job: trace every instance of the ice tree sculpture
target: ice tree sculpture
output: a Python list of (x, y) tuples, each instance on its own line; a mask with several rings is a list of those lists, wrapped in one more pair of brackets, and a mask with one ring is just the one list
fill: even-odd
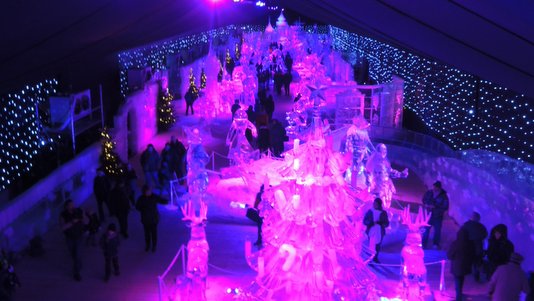
[(410, 214), (410, 205), (404, 208), (402, 217), (403, 219), (403, 223), (408, 227), (408, 232), (405, 240), (405, 244), (401, 251), (401, 255), (403, 263), (402, 268), (402, 277), (404, 292), (404, 300), (412, 300), (410, 292), (411, 284), (416, 282), (418, 287), (417, 297), (421, 298), (427, 285), (426, 282), (426, 268), (424, 264), (424, 251), (422, 247), (422, 241), (421, 234), (424, 227), (428, 226), (428, 222), (431, 216), (431, 214), (419, 207), (419, 211), (414, 221)]
[(234, 119), (232, 122), (231, 127), (227, 135), (226, 144), (229, 148), (228, 156), (232, 164), (238, 164), (244, 162), (248, 162), (253, 159), (258, 157), (259, 153), (258, 151), (253, 149), (246, 137), (246, 130), (251, 130), (252, 136), (257, 137), (257, 131), (255, 126), (248, 120), (246, 112), (242, 109), (238, 109), (234, 115)]
[(187, 176), (189, 194), (201, 194), (205, 192), (208, 186), (209, 182), (208, 174), (205, 168), (210, 159), (209, 155), (206, 152), (202, 144), (202, 140), (198, 128), (191, 129), (193, 130), (186, 129), (189, 146), (187, 153), (187, 167), (188, 171)]
[(273, 185), (264, 191), (264, 201), (269, 209), (260, 211), (264, 216), (263, 229), (264, 248), (258, 252), (258, 275), (252, 289), (241, 294), (241, 299), (270, 300), (378, 300), (374, 286), (375, 275), (368, 270), (360, 256), (362, 244), (364, 238), (362, 202), (357, 200), (343, 178), (343, 173), (350, 164), (350, 157), (332, 152), (331, 139), (323, 135), (324, 128), (318, 113), (314, 112), (314, 120), (306, 144), (300, 145), (296, 142), (293, 150), (286, 153), (285, 160), (277, 170), (277, 177), (270, 182)]
[(353, 119), (353, 123), (347, 131), (347, 136), (345, 146), (345, 152), (346, 152), (352, 155), (352, 163), (345, 173), (345, 179), (351, 186), (360, 190), (365, 188), (366, 190), (368, 181), (365, 171), (365, 163), (367, 159), (369, 151), (368, 146), (372, 146), (368, 132), (369, 123), (361, 116), (358, 116)]
[(394, 178), (406, 178), (408, 175), (408, 169), (406, 168), (401, 172), (392, 168), (389, 160), (387, 157), (387, 147), (381, 143), (377, 145), (376, 150), (367, 161), (366, 168), (369, 177), (370, 187), (370, 192), (384, 201), (384, 208), (388, 209), (391, 205), (392, 196), (396, 191), (395, 187), (391, 179)]
[(187, 295), (186, 300), (197, 300), (206, 301), (206, 279), (208, 272), (208, 262), (209, 246), (206, 238), (205, 227), (207, 219), (207, 205), (202, 201), (199, 202), (199, 214), (197, 217), (192, 201), (190, 201), (180, 208), (184, 217), (181, 219), (189, 222), (188, 225), (191, 229), (191, 236), (187, 246), (188, 253), (186, 275), (188, 280), (187, 289)]

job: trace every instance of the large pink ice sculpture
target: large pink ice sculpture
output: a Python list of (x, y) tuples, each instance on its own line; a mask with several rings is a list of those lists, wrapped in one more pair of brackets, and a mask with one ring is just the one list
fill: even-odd
[(365, 238), (362, 221), (363, 215), (361, 208), (364, 204), (355, 198), (352, 191), (343, 179), (343, 174), (350, 164), (350, 156), (345, 157), (332, 151), (330, 138), (323, 135), (324, 128), (320, 119), (316, 113), (306, 144), (300, 145), (295, 142), (295, 148), (286, 154), (284, 164), (277, 171), (280, 176), (281, 181), (265, 191), (263, 201), (268, 209), (261, 210), (264, 217), (263, 230), (265, 247), (259, 251), (258, 275), (253, 289), (241, 297), (258, 300), (377, 300), (374, 284), (375, 276), (368, 269), (360, 256), (362, 243)]

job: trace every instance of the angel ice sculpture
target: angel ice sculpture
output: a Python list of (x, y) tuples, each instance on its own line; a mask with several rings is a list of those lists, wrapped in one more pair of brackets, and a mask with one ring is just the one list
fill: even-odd
[(367, 176), (365, 172), (365, 161), (368, 156), (369, 150), (368, 145), (372, 146), (368, 132), (369, 123), (361, 116), (358, 116), (353, 119), (353, 123), (347, 131), (347, 136), (345, 146), (345, 152), (352, 154), (352, 161), (351, 165), (347, 170), (345, 176), (346, 181), (354, 188), (363, 189), (367, 188)]
[(199, 130), (196, 128), (192, 130), (186, 130), (188, 139), (189, 147), (187, 151), (187, 167), (188, 171), (187, 176), (189, 191), (190, 194), (198, 193), (203, 194), (208, 187), (209, 181), (208, 173), (205, 168), (210, 159), (203, 146)]
[(366, 169), (368, 173), (370, 185), (370, 192), (380, 198), (384, 201), (384, 206), (386, 209), (390, 207), (393, 194), (396, 192), (395, 186), (393, 185), (392, 178), (406, 178), (408, 175), (408, 169), (406, 168), (401, 172), (392, 168), (387, 156), (387, 147), (381, 143), (377, 145), (376, 150), (371, 156), (367, 162)]
[(257, 128), (248, 120), (246, 112), (242, 109), (238, 109), (234, 115), (234, 119), (232, 123), (226, 139), (226, 144), (229, 148), (228, 156), (232, 164), (237, 164), (241, 162), (247, 162), (255, 158), (259, 155), (258, 151), (253, 149), (246, 137), (246, 130), (251, 130), (252, 136), (257, 138)]
[(423, 230), (423, 227), (427, 226), (431, 215), (420, 207), (414, 222), (410, 215), (410, 206), (404, 207), (403, 216), (403, 222), (408, 228), (408, 233), (405, 240), (405, 244), (401, 251), (401, 255), (403, 263), (402, 268), (402, 275), (405, 300), (412, 300), (410, 293), (410, 287), (413, 282), (417, 282), (418, 288), (418, 297), (422, 298), (425, 289), (427, 285), (426, 280), (426, 268), (424, 262), (424, 251), (422, 247), (422, 241), (421, 234)]
[(188, 256), (187, 261), (187, 270), (186, 274), (188, 281), (187, 291), (188, 297), (186, 300), (206, 300), (206, 279), (208, 272), (208, 263), (209, 245), (206, 239), (205, 229), (207, 218), (207, 205), (202, 201), (200, 201), (199, 215), (197, 216), (192, 202), (190, 201), (180, 208), (183, 215), (182, 220), (191, 222), (187, 225), (191, 228), (191, 237), (187, 245)]

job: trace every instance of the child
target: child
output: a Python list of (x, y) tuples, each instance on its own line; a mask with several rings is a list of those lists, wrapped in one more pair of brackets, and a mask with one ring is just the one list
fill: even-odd
[(103, 250), (105, 259), (105, 279), (106, 283), (109, 280), (111, 271), (111, 263), (113, 263), (114, 272), (116, 276), (120, 275), (119, 269), (118, 254), (118, 247), (120, 243), (118, 234), (114, 223), (110, 223), (108, 227), (106, 232), (101, 236), (100, 244)]
[(87, 232), (88, 230), (88, 236), (86, 241), (86, 245), (89, 245), (96, 246), (96, 233), (99, 231), (100, 227), (100, 222), (98, 216), (96, 212), (92, 212), (89, 208), (85, 211), (88, 219), (88, 223), (86, 226)]

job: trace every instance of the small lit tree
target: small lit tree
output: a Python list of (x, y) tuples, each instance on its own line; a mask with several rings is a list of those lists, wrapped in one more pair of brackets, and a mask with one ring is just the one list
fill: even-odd
[(233, 71), (235, 67), (235, 63), (234, 59), (230, 56), (230, 52), (227, 48), (225, 61), (226, 63), (226, 70), (230, 76), (231, 80), (232, 78)]
[(241, 48), (239, 43), (236, 43), (235, 46), (235, 56), (236, 60), (240, 60), (241, 56)]
[(195, 97), (198, 97), (199, 95), (199, 90), (195, 83), (196, 80), (194, 74), (193, 75), (193, 70), (191, 67), (190, 71), (189, 80), (189, 85), (192, 90), (193, 93)]
[(200, 78), (200, 89), (205, 89), (206, 87), (207, 82), (207, 78), (206, 74), (204, 70), (204, 68), (202, 68)]
[(100, 158), (100, 162), (103, 168), (105, 173), (110, 176), (121, 176), (124, 172), (123, 168), (123, 164), (120, 159), (116, 151), (116, 144), (109, 133), (107, 128), (101, 129), (101, 146), (102, 146)]
[(176, 121), (176, 117), (174, 109), (172, 104), (173, 96), (167, 88), (162, 94), (158, 102), (158, 126), (159, 130), (163, 131), (167, 130), (173, 126)]

